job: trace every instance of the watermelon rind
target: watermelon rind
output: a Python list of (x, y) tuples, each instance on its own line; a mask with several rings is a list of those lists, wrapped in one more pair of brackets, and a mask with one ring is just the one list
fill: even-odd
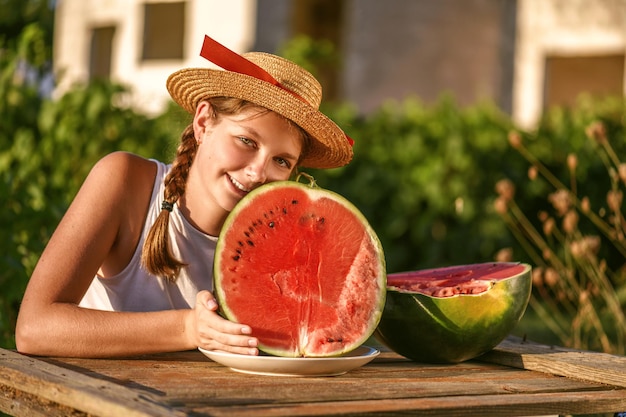
[[(523, 266), (523, 270), (507, 278), (494, 281), (489, 289), (479, 294), (460, 294), (449, 297), (436, 297), (413, 291), (388, 286), (385, 306), (383, 314), (375, 333), (377, 339), (398, 354), (415, 361), (425, 363), (458, 363), (475, 358), (491, 350), (510, 334), (522, 317), (529, 301), (532, 287), (531, 266), (527, 264), (509, 263)], [(471, 269), (476, 264), (454, 267)]]
[[(386, 287), (386, 272), (383, 248), (376, 234), (360, 211), (350, 202), (341, 195), (310, 184), (303, 184), (296, 181), (279, 181), (266, 184), (252, 191), (239, 202), (226, 219), (217, 243), (214, 260), (214, 290), (222, 315), (231, 321), (244, 323), (252, 327), (252, 335), (258, 337), (260, 350), (271, 355), (290, 357), (322, 357), (342, 355), (357, 348), (372, 336), (381, 318), (385, 303)], [(347, 306), (339, 305), (333, 307), (339, 317), (345, 317), (330, 329), (324, 329), (304, 335), (295, 349), (286, 349), (258, 336), (260, 328), (254, 327), (256, 317), (267, 327), (266, 316), (277, 322), (292, 320), (292, 318), (281, 316), (280, 298), (270, 298), (261, 291), (251, 295), (249, 311), (258, 311), (251, 317), (242, 318), (229, 304), (229, 295), (223, 287), (228, 287), (228, 276), (234, 276), (228, 269), (233, 267), (226, 253), (233, 250), (228, 245), (226, 237), (231, 229), (242, 226), (234, 223), (241, 219), (240, 214), (250, 207), (257, 207), (262, 199), (274, 192), (287, 193), (292, 192), (299, 196), (303, 191), (313, 200), (324, 198), (337, 202), (355, 216), (365, 231), (362, 245), (357, 253), (362, 253), (361, 248), (367, 247), (372, 252), (366, 252), (363, 259), (355, 259), (347, 275), (348, 282), (341, 295), (348, 298), (345, 302)], [(285, 250), (281, 253), (274, 253), (264, 258), (275, 262), (276, 274), (280, 276), (289, 250)], [(350, 337), (327, 338), (334, 344), (320, 347), (318, 341), (327, 330), (331, 334), (349, 334)], [(362, 306), (358, 304), (361, 291), (366, 284), (372, 284), (368, 291), (371, 298)], [(252, 237), (264, 239), (278, 228), (278, 220), (275, 228), (272, 222), (272, 230), (265, 228)], [(246, 270), (247, 279), (261, 279), (262, 273), (256, 274)], [(369, 279), (374, 282), (362, 284), (360, 280), (369, 273), (373, 274)], [(354, 316), (365, 317), (358, 324), (359, 330), (352, 321)], [(358, 262), (362, 262), (370, 269), (359, 275), (361, 266)], [(334, 232), (333, 239), (341, 242), (341, 232)], [(271, 222), (259, 212), (259, 217), (267, 226)], [(267, 248), (271, 241), (263, 240), (259, 247)], [(326, 219), (325, 226), (334, 227), (331, 220)], [(247, 251), (257, 250), (255, 246), (245, 247)], [(363, 310), (358, 314), (353, 312), (354, 308)], [(338, 252), (331, 256), (341, 256)], [(254, 265), (247, 264), (252, 270)]]

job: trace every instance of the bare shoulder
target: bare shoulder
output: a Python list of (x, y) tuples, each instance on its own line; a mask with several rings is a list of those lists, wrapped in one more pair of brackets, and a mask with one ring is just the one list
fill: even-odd
[(94, 165), (89, 174), (83, 187), (87, 187), (88, 189), (117, 200), (112, 203), (117, 204), (121, 201), (133, 202), (136, 203), (136, 198), (141, 197), (137, 194), (143, 194), (141, 190), (148, 190), (151, 192), (157, 168), (155, 162), (137, 155), (126, 152), (115, 152), (105, 156)]
[(95, 164), (90, 175), (103, 176), (109, 179), (120, 179), (126, 181), (141, 180), (145, 177), (154, 177), (156, 168), (155, 162), (140, 156), (131, 153), (119, 151), (106, 155)]
[(140, 238), (149, 206), (157, 170), (157, 162), (126, 152), (116, 152), (105, 156), (95, 164), (70, 209), (70, 218), (74, 217), (82, 225), (81, 230), (103, 245), (99, 266), (105, 275), (114, 275), (122, 270), (128, 263)]
[(128, 152), (114, 152), (104, 157), (94, 165), (87, 181), (92, 192), (102, 199), (106, 198), (110, 201), (100, 201), (105, 205), (109, 205), (109, 214), (119, 213), (123, 216), (131, 216), (131, 218), (139, 218), (143, 220), (152, 191), (157, 169), (156, 162)]
[(85, 221), (105, 223), (111, 227), (124, 227), (123, 223), (131, 222), (135, 223), (142, 222), (145, 215), (152, 191), (157, 168), (155, 162), (127, 152), (116, 152), (105, 156), (94, 165), (69, 209), (70, 216), (78, 216), (79, 221)]

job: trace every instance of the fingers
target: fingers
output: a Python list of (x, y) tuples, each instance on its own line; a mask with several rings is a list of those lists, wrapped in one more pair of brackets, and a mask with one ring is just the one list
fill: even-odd
[(235, 323), (225, 319), (217, 314), (218, 305), (212, 294), (208, 291), (201, 291), (196, 298), (196, 305), (194, 309), (196, 317), (199, 346), (204, 349), (213, 350), (218, 350), (233, 353), (251, 355), (258, 355), (258, 351), (257, 347), (258, 343), (257, 339), (251, 336), (252, 330), (249, 326)]
[(196, 306), (200, 305), (205, 307), (213, 311), (217, 311), (218, 305), (216, 300), (211, 292), (206, 290), (202, 290), (197, 294), (196, 299)]
[(258, 355), (258, 350), (256, 346), (256, 339), (244, 336), (236, 336), (214, 333), (200, 339), (203, 343), (201, 347), (208, 350), (215, 350), (246, 355)]

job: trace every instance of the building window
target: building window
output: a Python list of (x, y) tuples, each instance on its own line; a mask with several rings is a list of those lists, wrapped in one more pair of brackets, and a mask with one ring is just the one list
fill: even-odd
[(167, 3), (148, 3), (144, 4), (144, 28), (143, 37), (142, 60), (183, 59), (184, 41), (185, 2), (169, 2)]
[[(342, 31), (344, 18), (345, 0), (300, 0), (292, 2), (292, 31), (294, 35), (305, 35), (315, 40), (329, 41), (333, 46), (337, 57), (341, 56), (342, 46)], [(335, 99), (339, 93), (338, 81), (340, 68), (340, 62), (319, 62), (315, 75), (323, 86), (325, 99)]]
[(89, 62), (89, 80), (100, 79), (109, 79), (111, 74), (112, 50), (113, 40), (115, 32), (115, 26), (108, 27), (103, 27), (92, 29)]
[(604, 56), (550, 57), (546, 58), (544, 94), (544, 107), (557, 106), (571, 106), (575, 104), (578, 97), (584, 93), (597, 97), (616, 95), (620, 96), (624, 94), (624, 55), (608, 55)]

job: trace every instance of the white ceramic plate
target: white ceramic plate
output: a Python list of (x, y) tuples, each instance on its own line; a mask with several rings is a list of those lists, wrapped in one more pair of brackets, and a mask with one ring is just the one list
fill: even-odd
[(321, 358), (291, 358), (261, 355), (257, 356), (241, 355), (197, 348), (206, 356), (216, 362), (228, 367), (234, 371), (245, 373), (261, 375), (310, 377), (329, 376), (341, 375), (351, 370), (364, 365), (380, 354), (379, 350), (366, 346), (360, 347), (342, 356)]

